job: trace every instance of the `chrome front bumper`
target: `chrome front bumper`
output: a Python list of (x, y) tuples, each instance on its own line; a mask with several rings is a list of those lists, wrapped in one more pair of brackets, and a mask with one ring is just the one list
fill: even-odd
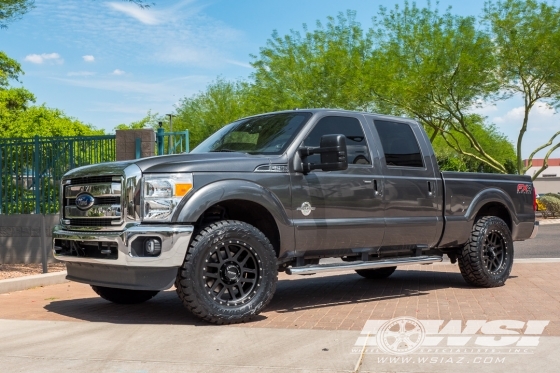
[[(155, 225), (136, 225), (119, 232), (107, 231), (71, 231), (64, 229), (61, 225), (54, 226), (52, 235), (54, 256), (59, 260), (69, 262), (99, 264), (116, 266), (139, 267), (178, 267), (182, 265), (187, 251), (194, 228), (190, 225), (165, 226)], [(60, 248), (56, 244), (57, 240), (65, 240), (87, 242), (100, 242), (117, 244), (118, 254), (117, 259), (109, 259), (64, 255), (60, 255)], [(161, 241), (161, 253), (158, 257), (134, 256), (131, 245), (134, 240), (145, 237), (158, 237)]]
[(539, 222), (537, 221), (535, 221), (533, 231), (530, 237), (530, 239), (535, 238), (537, 236), (539, 227)]

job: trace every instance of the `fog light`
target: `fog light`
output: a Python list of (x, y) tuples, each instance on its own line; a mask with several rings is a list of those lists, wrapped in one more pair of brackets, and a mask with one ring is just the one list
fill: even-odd
[(149, 239), (147, 240), (146, 240), (144, 245), (146, 254), (150, 256), (157, 256), (160, 254), (161, 250), (161, 244), (159, 240), (157, 239)]

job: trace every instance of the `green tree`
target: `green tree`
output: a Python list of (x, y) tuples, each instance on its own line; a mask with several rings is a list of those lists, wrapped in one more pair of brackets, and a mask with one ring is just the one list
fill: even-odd
[(18, 80), (19, 76), (24, 74), (20, 64), (15, 60), (8, 57), (6, 53), (0, 50), (0, 89), (7, 88), (9, 85), (9, 80)]
[(373, 21), (377, 26), (372, 33), (375, 43), (375, 50), (367, 66), (371, 93), (383, 111), (416, 118), (424, 125), (432, 141), (439, 137), (457, 154), (468, 157), (496, 171), (506, 173), (506, 169), (493, 153), (492, 148), (485, 147), (473, 128), (480, 128), (481, 117), (471, 112), (473, 108), (492, 97), (500, 88), (495, 75), (494, 45), (488, 34), (477, 29), (475, 17), (463, 17), (451, 14), (449, 9), (441, 15), (437, 9), (417, 7), (415, 3), (405, 2), (403, 7), (397, 6), (392, 10), (381, 7), (378, 18)]
[[(190, 148), (192, 149), (210, 135), (225, 125), (242, 117), (258, 113), (259, 112), (252, 99), (255, 97), (250, 91), (248, 85), (241, 82), (233, 82), (227, 81), (222, 78), (219, 78), (207, 86), (205, 91), (200, 92), (190, 97), (182, 99), (176, 111), (176, 116), (173, 120), (173, 130), (178, 131), (189, 130)], [(169, 130), (167, 121), (164, 121), (164, 127)]]
[(346, 15), (341, 13), (336, 18), (328, 17), (325, 25), (317, 21), (315, 30), (311, 31), (303, 24), (303, 34), (293, 30), (287, 35), (281, 36), (275, 30), (265, 46), (260, 49), (259, 56), (252, 56), (255, 60), (251, 63), (255, 70), (251, 77), (253, 81), (251, 88), (259, 109), (263, 111), (292, 109), (296, 107), (323, 107), (347, 109), (368, 109), (371, 99), (364, 86), (365, 65), (371, 53), (371, 42), (364, 34), (360, 24), (355, 21), (355, 12), (347, 11)]
[(97, 130), (92, 127), (66, 115), (61, 110), (49, 108), (44, 105), (40, 106), (31, 106), (35, 101), (34, 95), (23, 87), (9, 87), (10, 80), (17, 80), (23, 72), (18, 62), (8, 57), (4, 52), (0, 52), (0, 137), (6, 138), (11, 137), (30, 137), (35, 135), (46, 136), (71, 136), (103, 134), (103, 130)]
[[(504, 134), (500, 133), (497, 129), (495, 125), (484, 123), (483, 118), (479, 118), (478, 122), (471, 125), (470, 130), (480, 143), (486, 149), (490, 149), (493, 157), (504, 166), (507, 173), (517, 173), (515, 165), (516, 156), (514, 147)], [(437, 136), (432, 143), (441, 170), (454, 171), (483, 172), (497, 172), (496, 170), (485, 163), (459, 153), (448, 146), (442, 136)], [(473, 151), (470, 147), (468, 140), (457, 133), (456, 138), (460, 139), (460, 146), (469, 152)]]
[(105, 131), (95, 129), (91, 125), (85, 124), (78, 120), (68, 116), (62, 111), (58, 109), (49, 108), (44, 105), (39, 106), (31, 106), (25, 110), (11, 111), (0, 115), (0, 127), (2, 131), (1, 137), (31, 137), (36, 135), (43, 136), (82, 136), (103, 135)]
[(150, 109), (145, 117), (137, 121), (132, 122), (129, 124), (120, 124), (115, 127), (115, 130), (144, 129), (142, 128), (157, 128), (159, 121), (163, 122), (163, 118), (158, 115), (158, 113), (152, 113)]
[(511, 94), (520, 94), (524, 101), (524, 115), (517, 141), (517, 169), (520, 174), (524, 174), (526, 170), (532, 166), (532, 159), (540, 151), (549, 148), (545, 156), (544, 165), (534, 174), (533, 179), (548, 167), (548, 159), (554, 150), (560, 148), (560, 142), (554, 143), (560, 131), (555, 133), (547, 142), (533, 151), (529, 157), (528, 165), (524, 166), (521, 152), (524, 135), (528, 129), (530, 112), (536, 103), (540, 101), (546, 101), (557, 104), (560, 99), (560, 32), (560, 11), (556, 6), (533, 0), (506, 0), (485, 3), (484, 19), (487, 23), (496, 47), (496, 53), (498, 65), (497, 74), (501, 81), (501, 88)]
[(0, 3), (0, 28), (6, 28), (9, 23), (19, 19), (26, 13), (34, 7), (34, 0), (2, 0)]

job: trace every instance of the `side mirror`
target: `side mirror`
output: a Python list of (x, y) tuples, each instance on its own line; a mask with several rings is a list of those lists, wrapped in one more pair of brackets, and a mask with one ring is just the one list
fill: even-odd
[[(325, 135), (321, 137), (320, 143), (320, 147), (303, 147), (298, 150), (303, 162), (303, 173), (306, 174), (315, 169), (320, 169), (324, 171), (332, 171), (345, 170), (348, 168), (347, 157), (347, 148), (345, 136), (340, 134), (334, 134), (330, 135)], [(320, 164), (307, 163), (305, 158), (314, 154), (320, 154), (321, 162)]]

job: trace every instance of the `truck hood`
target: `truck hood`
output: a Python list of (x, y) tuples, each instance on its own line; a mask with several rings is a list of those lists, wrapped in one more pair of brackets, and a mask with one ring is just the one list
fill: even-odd
[(258, 165), (263, 165), (271, 163), (271, 158), (261, 155), (252, 155), (241, 153), (228, 152), (226, 153), (213, 153), (183, 154), (163, 156), (158, 156), (126, 161), (110, 162), (76, 168), (65, 174), (64, 179), (84, 176), (99, 175), (115, 175), (122, 174), (123, 170), (130, 165), (134, 164), (140, 168), (143, 173), (169, 173), (192, 172), (253, 172)]

